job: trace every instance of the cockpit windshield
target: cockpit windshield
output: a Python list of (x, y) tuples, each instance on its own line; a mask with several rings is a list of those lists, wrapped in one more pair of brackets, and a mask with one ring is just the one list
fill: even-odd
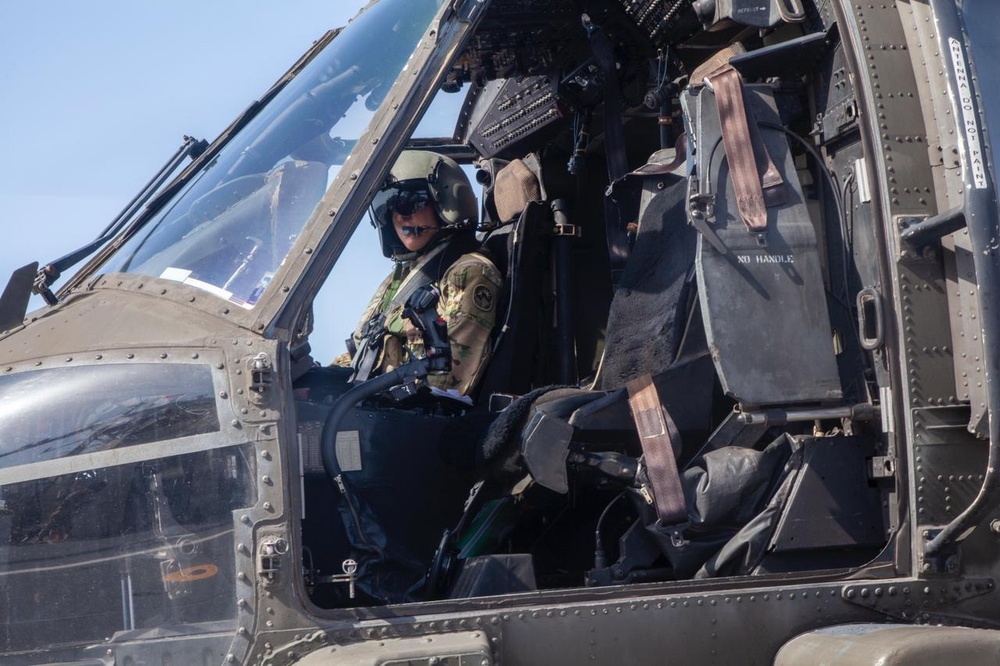
[(431, 22), (443, 0), (382, 0), (359, 15), (225, 145), (185, 187), (103, 264), (99, 271), (133, 273), (179, 281), (202, 289), (248, 309), (257, 302), (363, 132)]

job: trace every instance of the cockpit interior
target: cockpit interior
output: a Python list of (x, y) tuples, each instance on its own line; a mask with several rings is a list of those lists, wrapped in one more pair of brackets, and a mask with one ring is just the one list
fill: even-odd
[[(860, 165), (863, 149), (844, 52), (832, 10), (776, 1), (752, 18), (726, 12), (727, 2), (548, 2), (494, 1), (435, 92), (455, 114), (451, 136), (413, 135), (405, 146), (444, 153), (468, 167), (481, 189), (480, 240), (505, 275), (505, 287), (490, 365), (471, 407), (414, 390), (368, 394), (338, 409), (344, 391), (328, 387), (310, 366), (305, 325), (294, 385), (305, 511), (301, 526), (306, 587), (315, 605), (336, 608), (729, 576), (762, 576), (849, 570), (879, 561), (899, 523), (886, 500), (896, 489), (878, 403), (889, 376), (875, 294), (881, 256)], [(764, 215), (747, 215), (740, 199), (755, 178)]]

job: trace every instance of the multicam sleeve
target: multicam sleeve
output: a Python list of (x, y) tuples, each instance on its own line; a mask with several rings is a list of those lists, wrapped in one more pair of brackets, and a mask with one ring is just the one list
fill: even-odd
[(464, 395), (470, 393), (476, 386), (488, 363), (492, 348), (492, 331), (497, 319), (497, 310), (503, 283), (501, 274), (489, 259), (479, 253), (470, 253), (462, 257), (450, 267), (441, 280), (440, 287), (442, 291), (440, 313), (446, 322), (452, 353), (452, 369), (451, 374), (429, 378), (429, 382), (438, 388), (453, 389)]

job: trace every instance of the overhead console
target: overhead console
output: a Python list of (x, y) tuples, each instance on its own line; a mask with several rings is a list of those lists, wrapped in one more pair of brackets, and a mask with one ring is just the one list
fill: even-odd
[(557, 87), (551, 76), (540, 75), (528, 77), (504, 79), (490, 82), (478, 90), (472, 125), (467, 128), (465, 140), (479, 151), (482, 156), (489, 158), (527, 153), (522, 145), (525, 139), (537, 140), (537, 135), (546, 128), (558, 127), (557, 121), (565, 115), (565, 107), (560, 107)]
[[(539, 4), (520, 0), (505, 0), (492, 3), (483, 23), (450, 73), (446, 88), (458, 89), (462, 83), (473, 83), (456, 137), (474, 146), (485, 157), (515, 158), (535, 149), (541, 141), (550, 140), (557, 129), (566, 129), (574, 119), (578, 124), (590, 121), (576, 117), (598, 110), (610, 89), (625, 109), (641, 108), (649, 90), (650, 61), (665, 54), (673, 45), (696, 34), (700, 26), (690, 1), (624, 0), (600, 3), (555, 2), (540, 8)], [(603, 63), (594, 36), (598, 32), (608, 55)], [(603, 84), (610, 70), (616, 79), (611, 89)]]

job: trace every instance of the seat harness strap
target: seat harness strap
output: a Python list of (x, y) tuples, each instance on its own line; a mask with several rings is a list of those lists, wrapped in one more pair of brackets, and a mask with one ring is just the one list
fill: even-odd
[(627, 232), (616, 207), (608, 194), (612, 185), (627, 174), (628, 166), (616, 59), (613, 45), (602, 27), (593, 23), (585, 13), (582, 17), (583, 26), (588, 35), (590, 48), (603, 77), (603, 116), (604, 138), (608, 180), (608, 190), (604, 198), (605, 226), (611, 268), (614, 273), (623, 269), (629, 254), (629, 244)]
[(630, 409), (637, 429), (652, 491), (658, 519), (661, 525), (673, 525), (687, 521), (687, 507), (674, 454), (673, 441), (680, 441), (676, 426), (662, 404), (651, 377), (648, 373), (627, 383)]
[(748, 111), (745, 105), (742, 77), (730, 64), (706, 77), (715, 93), (720, 120), (722, 139), (728, 161), (739, 213), (751, 234), (761, 236), (767, 231), (767, 214), (766, 207), (784, 202), (786, 196), (782, 177), (765, 149), (755, 122), (748, 124)]
[(385, 333), (385, 322), (388, 314), (398, 307), (403, 305), (416, 290), (441, 279), (448, 268), (463, 255), (478, 250), (479, 244), (474, 236), (462, 234), (440, 243), (431, 249), (425, 256), (419, 267), (410, 271), (402, 281), (387, 307), (376, 313), (363, 327), (361, 344), (352, 361), (354, 372), (351, 383), (361, 383), (369, 379), (379, 357)]

